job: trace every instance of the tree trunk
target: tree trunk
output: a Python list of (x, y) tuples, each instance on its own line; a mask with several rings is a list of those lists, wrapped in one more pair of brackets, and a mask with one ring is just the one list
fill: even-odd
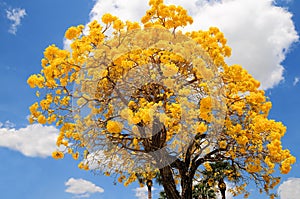
[(148, 193), (148, 199), (152, 199), (152, 183), (153, 185), (152, 180), (147, 180), (146, 185), (147, 183)]
[(182, 199), (192, 199), (192, 178), (187, 177), (189, 176), (185, 176), (181, 178), (183, 179), (181, 181), (182, 191)]
[(166, 166), (160, 169), (160, 173), (162, 180), (162, 184), (164, 188), (165, 194), (166, 192), (167, 199), (181, 199), (180, 195), (176, 188), (176, 185), (174, 180), (172, 171), (170, 166)]

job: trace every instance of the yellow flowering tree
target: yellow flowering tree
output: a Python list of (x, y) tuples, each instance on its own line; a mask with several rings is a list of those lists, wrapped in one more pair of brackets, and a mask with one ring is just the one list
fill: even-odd
[[(181, 29), (194, 21), (181, 6), (163, 4), (163, 0), (149, 0), (150, 8), (141, 20), (142, 24), (129, 21), (123, 22), (117, 17), (110, 14), (103, 14), (102, 23), (93, 20), (86, 28), (82, 25), (69, 28), (64, 36), (71, 41), (70, 50), (65, 50), (52, 45), (45, 49), (44, 56), (41, 62), (42, 68), (39, 74), (30, 75), (27, 82), (33, 88), (37, 87), (39, 100), (30, 107), (30, 122), (37, 122), (43, 124), (54, 124), (61, 130), (57, 140), (57, 146), (65, 145), (65, 151), (57, 151), (52, 154), (55, 159), (63, 158), (65, 153), (70, 153), (75, 160), (80, 159), (79, 168), (116, 176), (119, 182), (127, 185), (141, 178), (150, 181), (159, 173), (167, 197), (171, 199), (192, 199), (193, 181), (203, 178), (202, 171), (210, 169), (208, 165), (221, 162), (230, 165), (222, 177), (235, 182), (236, 186), (231, 190), (234, 195), (245, 193), (247, 179), (251, 179), (263, 190), (272, 197), (270, 190), (281, 180), (273, 175), (278, 167), (283, 174), (288, 173), (295, 160), (288, 149), (282, 149), (281, 140), (286, 130), (284, 125), (267, 117), (272, 104), (266, 97), (264, 91), (259, 89), (260, 83), (239, 65), (226, 65), (224, 58), (230, 56), (231, 51), (222, 32), (215, 26), (206, 31), (200, 30), (183, 33)], [(226, 188), (225, 181), (221, 188)], [(236, 182), (237, 175), (241, 180)], [(177, 190), (179, 184), (182, 191)]]

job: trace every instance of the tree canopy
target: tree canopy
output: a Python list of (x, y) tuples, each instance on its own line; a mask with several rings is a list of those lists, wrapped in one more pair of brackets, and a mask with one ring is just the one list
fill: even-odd
[[(65, 150), (52, 152), (55, 159), (63, 158), (65, 153), (71, 154), (75, 160), (80, 159), (79, 168), (116, 176), (125, 186), (137, 180), (139, 176), (151, 180), (159, 173), (167, 198), (192, 198), (193, 182), (205, 178), (208, 174), (216, 176), (211, 180), (220, 184), (226, 180), (236, 182), (231, 191), (235, 195), (243, 193), (248, 194), (245, 190), (249, 180), (254, 181), (260, 189), (273, 197), (269, 190), (273, 188), (280, 182), (280, 178), (273, 175), (278, 168), (282, 174), (288, 173), (295, 160), (288, 149), (283, 149), (281, 140), (287, 129), (282, 123), (267, 118), (272, 105), (260, 87), (260, 83), (239, 65), (226, 65), (225, 58), (230, 56), (231, 52), (223, 33), (216, 27), (212, 27), (207, 30), (197, 30), (190, 32), (184, 32), (184, 27), (194, 21), (181, 6), (165, 5), (162, 0), (149, 0), (150, 8), (142, 18), (141, 23), (128, 21), (124, 22), (117, 17), (110, 14), (103, 14), (102, 22), (94, 21), (86, 26), (81, 25), (70, 27), (65, 34), (65, 38), (71, 41), (70, 50), (51, 45), (45, 49), (40, 73), (31, 75), (28, 79), (28, 84), (33, 88), (38, 87), (37, 95), (38, 99), (30, 108), (30, 122), (37, 122), (43, 124), (54, 124), (61, 130), (57, 140), (57, 146), (65, 145)], [(216, 163), (222, 166), (222, 176), (216, 167), (212, 168)], [(183, 191), (178, 191), (178, 184)], [(203, 171), (214, 172), (204, 174)]]

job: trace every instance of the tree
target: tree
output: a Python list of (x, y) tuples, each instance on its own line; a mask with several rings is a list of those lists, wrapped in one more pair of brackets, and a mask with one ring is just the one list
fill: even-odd
[[(241, 180), (237, 181), (233, 193), (238, 194), (243, 193), (249, 178), (272, 197), (270, 190), (281, 180), (273, 175), (278, 166), (282, 174), (288, 173), (295, 160), (288, 149), (282, 149), (281, 139), (286, 130), (284, 125), (268, 118), (271, 103), (259, 88), (260, 84), (244, 69), (238, 65), (228, 66), (224, 60), (231, 52), (222, 33), (218, 28), (213, 27), (206, 31), (201, 30), (184, 33), (178, 29), (192, 23), (192, 19), (182, 7), (173, 5), (165, 5), (162, 0), (149, 0), (150, 8), (142, 19), (142, 27), (138, 22), (123, 21), (109, 14), (102, 15), (102, 25), (95, 21), (89, 24), (85, 32), (83, 25), (69, 28), (64, 36), (71, 41), (71, 51), (60, 49), (54, 45), (49, 46), (44, 53), (41, 72), (28, 77), (28, 84), (33, 88), (38, 86), (40, 99), (30, 107), (30, 122), (38, 122), (42, 124), (55, 124), (61, 130), (56, 145), (64, 145), (69, 153), (76, 159), (80, 158), (79, 168), (118, 176), (118, 181), (127, 185), (137, 180), (136, 176), (151, 172), (160, 174), (166, 195), (168, 199), (192, 198), (193, 181), (202, 177), (205, 163), (226, 162), (232, 166), (224, 175), (229, 181), (234, 180), (231, 175), (241, 176)], [(62, 158), (64, 153), (58, 151), (53, 153), (54, 158)], [(113, 32), (110, 36), (107, 30), (112, 28)], [(181, 194), (177, 189), (181, 186)]]

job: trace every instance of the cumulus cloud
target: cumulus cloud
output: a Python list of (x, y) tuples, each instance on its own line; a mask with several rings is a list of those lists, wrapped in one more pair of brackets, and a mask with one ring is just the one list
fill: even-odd
[(146, 199), (147, 197), (147, 191), (148, 191), (146, 186), (142, 187), (136, 187), (138, 188), (134, 189), (135, 193), (135, 196), (139, 199)]
[(68, 193), (74, 194), (74, 197), (79, 198), (84, 198), (88, 197), (92, 194), (97, 193), (103, 193), (104, 191), (104, 189), (98, 186), (97, 186), (91, 182), (80, 178), (81, 179), (77, 179), (71, 178), (64, 184), (67, 186), (67, 189), (64, 191)]
[(12, 8), (14, 9), (10, 9), (6, 10), (6, 15), (7, 19), (11, 21), (12, 23), (8, 31), (10, 33), (15, 35), (17, 31), (18, 26), (22, 25), (21, 24), (21, 19), (26, 16), (26, 12), (25, 9), (17, 8)]
[(280, 197), (280, 199), (298, 199), (300, 194), (300, 178), (289, 178), (289, 179), (285, 181), (279, 186), (278, 190), (278, 194)]
[(283, 74), (284, 68), (281, 64), (291, 44), (299, 39), (292, 20), (292, 14), (283, 8), (274, 6), (273, 1), (269, 0), (221, 0), (223, 1), (208, 2), (201, 6), (198, 13), (193, 17), (198, 20), (190, 27), (193, 29), (206, 29), (210, 26), (218, 26), (228, 39), (228, 43), (232, 48), (232, 57), (227, 61), (231, 64), (237, 63), (242, 65), (257, 79), (262, 83), (262, 89), (272, 88), (284, 79)]
[(145, 13), (145, 12), (149, 7), (147, 3), (147, 1), (135, 0), (126, 1), (122, 0), (106, 0), (108, 1), (97, 0), (95, 4), (90, 13), (90, 15), (91, 21), (96, 20), (102, 21), (101, 20), (102, 15), (108, 12), (119, 17), (123, 20), (139, 21), (139, 20)]
[(56, 149), (56, 140), (59, 132), (55, 127), (51, 126), (45, 126), (38, 124), (28, 125), (27, 127), (18, 129), (13, 128), (12, 123), (8, 121), (1, 125), (0, 126), (0, 147), (8, 148), (19, 152), (26, 156), (31, 157), (46, 157), (51, 156), (52, 152)]
[[(148, 197), (148, 190), (147, 186), (143, 186), (145, 187), (138, 187), (134, 189), (135, 193), (135, 196), (139, 199), (147, 199)], [(152, 188), (152, 193), (153, 195), (153, 191), (157, 189), (153, 187)]]
[[(274, 87), (281, 82), (284, 78), (283, 74), (284, 68), (281, 64), (292, 44), (298, 40), (298, 35), (292, 20), (292, 14), (282, 7), (277, 7), (274, 0), (191, 0), (187, 1), (177, 0), (165, 0), (166, 4), (173, 4), (180, 5), (187, 9), (189, 13), (194, 19), (194, 23), (185, 30), (207, 29), (211, 26), (218, 26), (228, 39), (228, 43), (232, 48), (232, 55), (228, 62), (230, 64), (240, 64), (244, 67), (257, 79), (262, 83), (261, 88), (266, 89)], [(118, 16), (123, 20), (128, 20), (139, 21), (149, 7), (144, 1), (136, 0), (129, 1), (117, 0), (97, 0), (93, 8), (90, 13), (91, 20), (101, 20), (101, 16), (108, 11), (113, 14)]]

